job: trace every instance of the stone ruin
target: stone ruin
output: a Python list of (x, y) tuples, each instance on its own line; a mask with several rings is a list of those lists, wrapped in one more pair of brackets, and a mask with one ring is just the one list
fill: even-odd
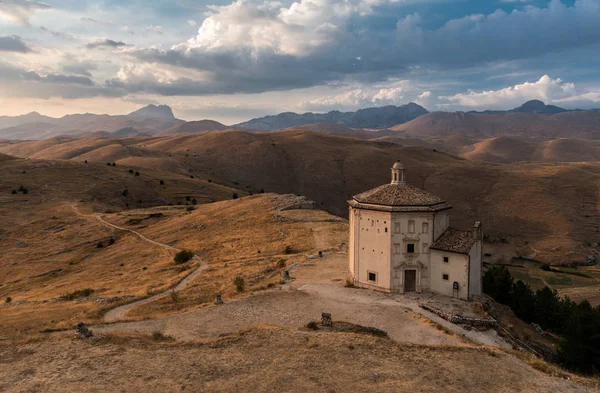
[(323, 312), (321, 316), (321, 322), (322, 326), (327, 327), (332, 327), (333, 325), (331, 314)]
[(92, 331), (88, 329), (85, 323), (81, 322), (76, 326), (76, 337), (82, 339), (84, 339), (92, 337), (93, 335)]
[(215, 297), (214, 302), (215, 304), (219, 305), (224, 303), (222, 297), (222, 295), (221, 294), (217, 294)]

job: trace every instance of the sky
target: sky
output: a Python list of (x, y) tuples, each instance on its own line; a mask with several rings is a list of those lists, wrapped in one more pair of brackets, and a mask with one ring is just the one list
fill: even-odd
[(600, 0), (298, 0), (294, 1), (222, 0), (0, 0), (0, 115), (17, 115), (35, 111), (52, 116), (79, 113), (125, 114), (148, 104), (168, 104), (179, 119), (192, 120), (208, 118), (231, 124), (264, 115), (288, 111), (301, 112), (352, 111), (360, 108), (416, 102), (431, 111), (510, 109), (534, 98), (566, 108), (600, 108)]

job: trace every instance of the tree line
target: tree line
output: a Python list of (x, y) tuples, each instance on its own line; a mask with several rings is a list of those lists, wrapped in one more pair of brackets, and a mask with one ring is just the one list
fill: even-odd
[(600, 370), (600, 306), (593, 307), (588, 301), (574, 302), (568, 297), (560, 297), (557, 292), (546, 286), (534, 292), (529, 285), (520, 280), (515, 281), (506, 266), (499, 265), (489, 268), (485, 273), (483, 279), (483, 286), (484, 292), (499, 302), (510, 307), (517, 317), (529, 323), (536, 323), (542, 328), (557, 334), (562, 338), (557, 350), (559, 361), (565, 368), (587, 374), (597, 374)]

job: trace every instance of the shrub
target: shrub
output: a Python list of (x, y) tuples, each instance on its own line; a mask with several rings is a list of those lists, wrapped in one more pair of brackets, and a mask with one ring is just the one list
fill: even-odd
[(234, 193), (232, 197), (233, 200), (238, 199), (238, 194), (236, 193)]
[(314, 321), (310, 321), (312, 322), (307, 323), (306, 328), (313, 330), (318, 330), (319, 328), (318, 323)]
[(122, 191), (122, 196), (125, 197), (129, 196), (128, 195), (128, 191), (129, 190), (125, 189)]
[(87, 160), (83, 160), (85, 161), (83, 162), (87, 164), (89, 162)]
[(139, 171), (136, 171), (135, 174), (135, 176), (140, 176), (140, 175)]
[(18, 190), (20, 192), (22, 192), (24, 190), (24, 186), (22, 185), (21, 184)]
[(285, 250), (284, 249), (285, 254), (290, 254), (294, 252), (291, 246), (290, 245), (286, 245)]
[(170, 296), (171, 300), (173, 303), (177, 303), (180, 299), (178, 292), (177, 293), (174, 289), (170, 291)]
[(193, 179), (195, 177), (192, 175), (190, 175), (190, 178)]
[(89, 288), (85, 288), (83, 289), (74, 291), (63, 295), (62, 298), (66, 300), (73, 300), (77, 298), (88, 297), (95, 292), (94, 289)]
[(133, 174), (134, 174), (134, 172), (131, 168), (130, 170), (129, 168), (128, 173)]
[(189, 196), (187, 196), (185, 197), (186, 201), (190, 201), (191, 199), (191, 197)]
[(188, 250), (180, 250), (174, 257), (174, 262), (177, 264), (181, 264), (187, 262), (191, 259), (193, 258), (194, 254), (192, 251)]
[(164, 185), (165, 184), (163, 180), (160, 180), (159, 184), (160, 182), (160, 185)]
[(24, 195), (29, 193), (28, 192), (28, 191), (25, 187), (22, 191), (22, 192)]
[(112, 236), (109, 240), (109, 245), (113, 245), (115, 242), (115, 240)]
[(552, 270), (549, 264), (542, 264), (541, 267), (542, 270), (547, 271), (552, 271)]
[(96, 248), (103, 248), (104, 246), (102, 242), (103, 241), (98, 241), (97, 246), (96, 244)]
[(264, 188), (261, 188), (259, 193), (261, 193), (261, 194), (265, 192)]
[(196, 198), (192, 199), (192, 204), (195, 205), (197, 204), (197, 200), (195, 199)]
[(278, 262), (278, 266), (279, 268), (283, 268), (286, 267), (286, 260), (284, 259), (280, 259)]
[(116, 165), (116, 163), (114, 162), (112, 162), (112, 166), (115, 167)]
[(235, 277), (234, 282), (237, 292), (244, 292), (245, 290), (245, 279), (240, 275), (239, 275)]
[(10, 297), (6, 297), (5, 302), (6, 304), (7, 302), (7, 304), (12, 302), (12, 298)]
[(17, 194), (17, 190), (15, 189), (13, 189), (11, 193), (13, 194)]
[(195, 210), (195, 207), (193, 206), (189, 206), (185, 209), (188, 211), (190, 211), (190, 212)]
[(163, 334), (162, 332), (158, 331), (153, 331), (152, 334), (152, 340), (157, 341), (170, 341), (174, 340), (174, 338)]
[(113, 165), (109, 162), (106, 163), (107, 166), (110, 166)]

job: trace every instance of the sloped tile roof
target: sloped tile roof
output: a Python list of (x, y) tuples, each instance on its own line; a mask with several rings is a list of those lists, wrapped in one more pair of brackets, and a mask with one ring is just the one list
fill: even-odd
[(473, 238), (473, 232), (469, 230), (461, 230), (449, 227), (444, 232), (438, 239), (436, 242), (431, 245), (430, 249), (433, 249), (463, 254), (469, 254), (473, 245), (475, 242)]
[(365, 204), (380, 205), (398, 207), (415, 207), (417, 211), (421, 211), (420, 207), (431, 207), (437, 205), (446, 205), (445, 209), (450, 207), (440, 198), (418, 188), (404, 184), (386, 184), (359, 194), (352, 199), (360, 204)]

